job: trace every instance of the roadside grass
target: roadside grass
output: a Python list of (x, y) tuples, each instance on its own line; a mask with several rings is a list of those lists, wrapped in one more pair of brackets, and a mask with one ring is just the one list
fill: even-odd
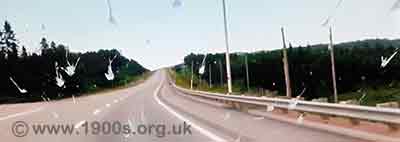
[[(203, 80), (199, 80), (198, 76), (193, 76), (193, 88), (194, 90), (198, 90), (216, 93), (221, 93), (226, 94), (228, 89), (227, 85), (226, 84), (220, 85), (222, 84), (215, 84), (210, 87), (209, 83), (207, 81)], [(169, 69), (169, 73), (172, 79), (175, 80), (176, 85), (189, 89), (190, 89), (190, 81), (191, 77), (190, 73), (184, 72), (178, 72), (174, 71), (171, 69)], [(232, 86), (233, 95), (239, 95), (244, 93), (242, 87), (241, 89), (240, 85), (234, 84)]]
[(350, 92), (341, 94), (340, 93), (338, 97), (339, 101), (352, 100), (359, 100), (361, 105), (370, 106), (376, 106), (376, 104), (382, 103), (395, 101), (400, 103), (400, 89), (398, 88), (384, 88), (380, 87), (382, 88), (373, 89), (369, 88), (365, 90), (366, 94), (365, 97), (362, 98), (363, 94), (361, 91), (357, 92)]

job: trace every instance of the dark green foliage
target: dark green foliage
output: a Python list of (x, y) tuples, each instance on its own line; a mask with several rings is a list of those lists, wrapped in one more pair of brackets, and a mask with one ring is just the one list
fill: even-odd
[[(41, 100), (41, 97), (48, 97), (51, 99), (56, 99), (84, 93), (96, 90), (100, 88), (109, 88), (114, 86), (126, 84), (135, 77), (148, 71), (135, 61), (128, 59), (123, 56), (116, 50), (100, 50), (96, 52), (78, 53), (69, 52), (67, 46), (53, 42), (48, 42), (46, 38), (42, 38), (40, 42), (41, 48), (41, 54), (35, 53), (28, 55), (25, 46), (19, 47), (13, 31), (8, 22), (5, 22), (3, 30), (0, 30), (0, 91), (0, 103), (9, 103)], [(76, 70), (76, 74), (71, 77), (67, 75), (64, 71), (59, 70), (65, 81), (65, 88), (56, 86), (56, 74), (55, 63), (57, 62), (60, 67), (67, 67), (67, 61), (66, 54), (68, 54), (69, 63), (74, 64), (79, 57), (81, 58)], [(107, 73), (108, 59), (113, 57), (117, 54), (117, 57), (112, 64), (112, 68), (116, 76), (113, 81), (106, 80), (104, 73)], [(13, 78), (21, 88), (28, 90), (27, 94), (21, 94), (15, 86), (10, 81), (9, 77)]]
[[(381, 56), (387, 57), (394, 53), (396, 48), (400, 47), (400, 40), (374, 39), (372, 40), (366, 40), (343, 43), (335, 45), (335, 55), (338, 89), (339, 93), (351, 92), (368, 87), (375, 88), (382, 87), (397, 87), (397, 83), (400, 79), (400, 57), (396, 56), (385, 69), (380, 67), (381, 61)], [(304, 96), (308, 100), (315, 98), (332, 96), (332, 81), (330, 55), (326, 44), (321, 44), (304, 47), (300, 46), (296, 48), (289, 46), (288, 50), (288, 54), (291, 82), (294, 95), (299, 94), (304, 88), (308, 88)], [(285, 85), (283, 69), (282, 54), (282, 50), (274, 50), (270, 51), (263, 51), (252, 53), (237, 53), (231, 54), (231, 66), (233, 83), (242, 86), (242, 90), (246, 90), (245, 79), (245, 69), (244, 56), (248, 56), (249, 65), (250, 83), (251, 88), (262, 88), (272, 90), (278, 90), (281, 95), (285, 94)], [(204, 55), (189, 54), (184, 60), (184, 66), (190, 69), (191, 62), (194, 61), (194, 70), (197, 71)], [(222, 61), (223, 67), (224, 83), (226, 78), (225, 54), (208, 54), (206, 62), (207, 62), (206, 71), (208, 70), (208, 64), (217, 61)], [(220, 79), (218, 64), (212, 64), (212, 79), (214, 84), (218, 84)], [(205, 80), (208, 80), (208, 71), (201, 77)], [(361, 80), (362, 76), (365, 76), (365, 81)]]

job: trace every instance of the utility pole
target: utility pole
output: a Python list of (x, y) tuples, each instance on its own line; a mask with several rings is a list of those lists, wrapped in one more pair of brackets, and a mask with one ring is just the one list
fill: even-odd
[(246, 53), (245, 57), (245, 61), (246, 75), (247, 90), (249, 93), (250, 89), (249, 74), (248, 63), (248, 58)]
[(228, 30), (227, 23), (226, 8), (226, 4), (225, 0), (222, 0), (223, 11), (224, 25), (225, 32), (224, 33), (225, 37), (226, 53), (225, 57), (226, 59), (227, 76), (228, 92), (228, 94), (231, 94), (232, 92), (232, 88), (231, 73), (230, 62), (229, 43)]
[(213, 63), (210, 63), (209, 66), (209, 88), (212, 88), (212, 75), (211, 77), (212, 73), (211, 71), (213, 70), (211, 70), (212, 64)]
[(333, 38), (332, 33), (332, 29), (330, 26), (329, 31), (329, 38), (330, 40), (329, 47), (328, 47), (330, 51), (331, 61), (332, 77), (333, 84), (334, 98), (334, 103), (337, 103), (338, 102), (337, 89), (336, 79), (335, 62), (334, 53)]
[(192, 60), (191, 65), (191, 76), (190, 87), (192, 91), (193, 89), (193, 72), (194, 74), (193, 69), (193, 64), (194, 64)]
[(220, 78), (220, 85), (223, 86), (223, 70), (222, 61), (218, 61), (219, 66)]
[(292, 97), (291, 87), (290, 82), (289, 70), (288, 61), (286, 45), (285, 40), (284, 28), (282, 26), (281, 30), (283, 43), (283, 55), (284, 71), (285, 76), (286, 90), (286, 96), (288, 97)]

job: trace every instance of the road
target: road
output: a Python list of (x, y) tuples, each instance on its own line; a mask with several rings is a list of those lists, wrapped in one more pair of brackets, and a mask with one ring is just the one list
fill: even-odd
[[(3, 105), (0, 106), (0, 133), (1, 141), (13, 142), (17, 142), (39, 141), (43, 142), (66, 141), (80, 141), (89, 142), (93, 141), (108, 142), (148, 142), (152, 141), (167, 142), (212, 142), (216, 141), (237, 142), (257, 141), (286, 142), (360, 142), (361, 140), (303, 127), (265, 118), (259, 118), (248, 114), (224, 107), (220, 104), (187, 96), (175, 90), (168, 82), (167, 72), (163, 70), (158, 70), (150, 78), (143, 83), (130, 88), (72, 99), (67, 99), (56, 101), (23, 104)], [(74, 132), (70, 134), (35, 134), (32, 128), (34, 124), (74, 125)], [(29, 130), (26, 136), (16, 137), (12, 132), (13, 124), (18, 121), (22, 121), (27, 125)], [(123, 134), (117, 132), (118, 128), (118, 123), (133, 129), (136, 133)], [(18, 134), (25, 134), (26, 127), (23, 126), (13, 130)], [(115, 131), (107, 129), (109, 125), (106, 123), (115, 124), (110, 128), (115, 128)], [(172, 133), (177, 131), (182, 129), (181, 133)]]

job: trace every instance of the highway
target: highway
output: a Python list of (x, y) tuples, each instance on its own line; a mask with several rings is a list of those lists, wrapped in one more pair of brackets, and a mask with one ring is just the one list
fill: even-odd
[[(226, 107), (222, 104), (188, 96), (177, 91), (170, 85), (168, 80), (167, 71), (163, 70), (158, 70), (143, 83), (136, 86), (120, 90), (81, 97), (73, 99), (71, 98), (58, 101), (5, 105), (0, 105), (0, 133), (1, 141), (14, 142), (28, 142), (32, 141), (51, 142), (57, 141), (108, 142), (213, 142), (219, 141), (234, 142), (323, 142), (362, 142), (366, 141), (304, 127), (270, 119), (257, 117), (235, 110)], [(108, 122), (112, 124), (117, 122), (121, 124), (126, 125), (133, 129), (140, 128), (146, 129), (146, 132), (133, 134), (93, 134), (94, 130), (93, 122), (98, 122), (101, 124)], [(35, 134), (30, 126), (33, 124), (69, 124), (74, 126), (75, 130), (72, 134)], [(16, 137), (13, 133), (13, 124), (18, 121), (22, 121), (27, 124), (29, 130), (26, 136)], [(188, 133), (173, 134), (168, 130), (174, 126), (189, 126)], [(162, 135), (161, 131), (149, 126), (166, 126), (167, 132)], [(14, 129), (18, 134), (23, 133), (25, 127), (19, 127), (18, 129)], [(88, 134), (85, 134), (85, 123), (89, 125)], [(106, 131), (105, 126), (103, 129), (98, 131)]]

